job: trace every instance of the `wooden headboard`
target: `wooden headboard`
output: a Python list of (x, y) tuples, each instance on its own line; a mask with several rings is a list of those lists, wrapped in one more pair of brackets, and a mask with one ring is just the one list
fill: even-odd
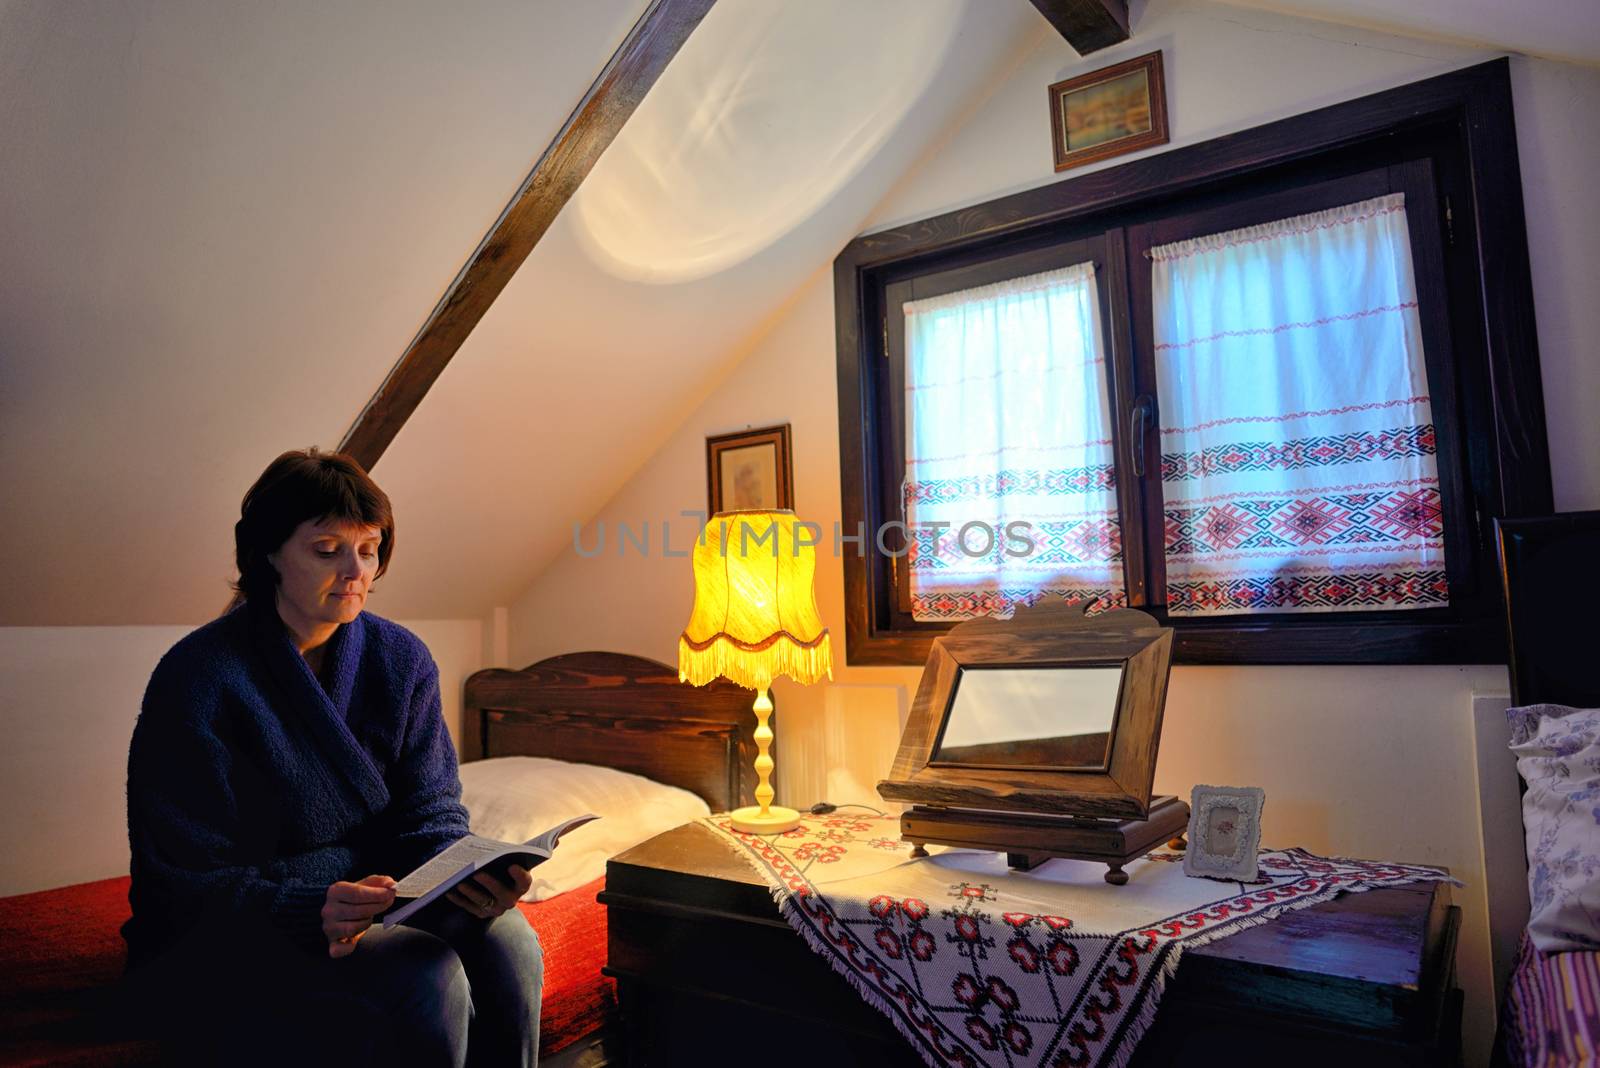
[[(1509, 637), (1509, 673), (1512, 705), (1556, 703), (1575, 707), (1600, 707), (1600, 668), (1584, 580), (1600, 558), (1600, 511), (1496, 520), (1496, 536)], [(1484, 874), (1495, 990), (1504, 990), (1518, 955), (1519, 945), (1529, 917), (1529, 889), (1522, 808), (1517, 796), (1526, 789), (1506, 748), (1510, 733), (1502, 710), (1491, 706), (1476, 712)]]
[(462, 761), (514, 755), (536, 756), (609, 766), (689, 790), (705, 799), (715, 813), (754, 803), (754, 692), (721, 679), (700, 688), (679, 681), (675, 668), (646, 658), (611, 652), (580, 652), (547, 658), (520, 670), (487, 669), (475, 673), (466, 680), (463, 710)]
[(1600, 512), (1591, 511), (1497, 521), (1498, 541), (1510, 641), (1510, 673), (1513, 704), (1522, 705), (1549, 702), (1584, 708), (1600, 706), (1600, 646), (1594, 611), (1588, 604), (1590, 575), (1600, 568)]

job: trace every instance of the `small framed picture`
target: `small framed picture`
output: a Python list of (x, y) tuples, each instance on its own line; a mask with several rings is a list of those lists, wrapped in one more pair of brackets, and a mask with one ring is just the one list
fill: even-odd
[(739, 510), (793, 510), (792, 469), (789, 424), (710, 437), (706, 440), (709, 505), (711, 514)]
[(1059, 172), (1067, 169), (1169, 141), (1161, 51), (1156, 51), (1124, 62), (1054, 84), (1049, 87), (1055, 171)]
[(1185, 875), (1253, 883), (1258, 877), (1257, 857), (1260, 839), (1264, 791), (1256, 787), (1224, 787), (1197, 784), (1192, 790), (1188, 842), (1183, 864)]

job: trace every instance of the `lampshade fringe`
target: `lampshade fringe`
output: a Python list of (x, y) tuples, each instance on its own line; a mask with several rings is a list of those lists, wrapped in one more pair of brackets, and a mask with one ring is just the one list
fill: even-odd
[(719, 635), (710, 645), (696, 651), (681, 636), (679, 646), (679, 679), (698, 686), (707, 684), (721, 675), (741, 686), (758, 690), (766, 688), (774, 678), (786, 675), (805, 685), (832, 678), (831, 643), (824, 641), (807, 648), (786, 637), (759, 651), (744, 650)]

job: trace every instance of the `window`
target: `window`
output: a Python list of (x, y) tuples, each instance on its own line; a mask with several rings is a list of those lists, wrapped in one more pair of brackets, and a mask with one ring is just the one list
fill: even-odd
[(1435, 436), (1403, 197), (1398, 193), (1317, 212), (1159, 246), (1150, 250), (1154, 360), (1158, 396), (1165, 605), (1170, 616), (1413, 609), (1449, 604)]
[[(1487, 516), (1548, 511), (1549, 493), (1516, 169), (1498, 153), (1513, 145), (1504, 64), (1499, 62), (856, 241), (839, 259), (839, 348), (845, 527), (899, 528), (881, 553), (845, 559), (848, 655), (852, 663), (921, 663), (932, 637), (961, 618), (997, 614), (1044, 594), (1143, 607), (1178, 629), (1177, 657), (1188, 662), (1496, 661), (1503, 658)], [(1466, 113), (1491, 128), (1465, 139)]]
[(999, 614), (1044, 595), (1125, 604), (1120, 531), (1100, 309), (1093, 261), (1062, 268), (904, 303), (906, 455), (902, 497), (910, 541), (905, 570), (912, 618), (921, 621), (955, 620)]

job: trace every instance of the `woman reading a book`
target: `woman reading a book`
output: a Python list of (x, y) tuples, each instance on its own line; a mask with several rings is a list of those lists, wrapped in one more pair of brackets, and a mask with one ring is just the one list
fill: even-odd
[(179, 641), (155, 668), (132, 739), (128, 786), (133, 916), (127, 925), (130, 989), (167, 1034), (205, 1063), (529, 1065), (536, 1061), (542, 961), (536, 938), (514, 902), (532, 885), (527, 870), (512, 867), (507, 882), (479, 872), (401, 926), (375, 928), (372, 921), (393, 904), (396, 880), (468, 833), (454, 751), (442, 718), (437, 670), (423, 642), (404, 628), (363, 611), (370, 585), (389, 565), (395, 537), (390, 501), (352, 459), (312, 450), (279, 456), (247, 492), (235, 533), (239, 579), (230, 611)]

